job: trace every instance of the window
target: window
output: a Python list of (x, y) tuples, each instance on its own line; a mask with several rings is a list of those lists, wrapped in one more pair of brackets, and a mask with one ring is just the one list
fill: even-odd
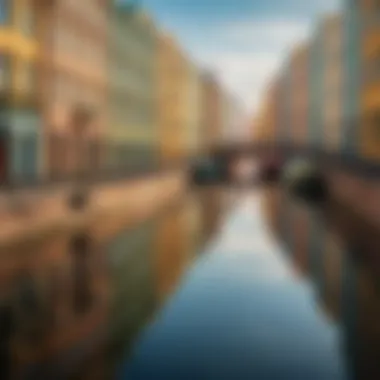
[(5, 24), (9, 23), (10, 19), (11, 11), (10, 13), (11, 0), (0, 0), (0, 24), (4, 25)]

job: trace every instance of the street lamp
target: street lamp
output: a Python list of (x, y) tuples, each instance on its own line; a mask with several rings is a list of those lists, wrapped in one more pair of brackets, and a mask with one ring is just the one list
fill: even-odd
[(75, 169), (74, 178), (76, 187), (70, 198), (70, 207), (76, 210), (80, 210), (85, 207), (88, 199), (88, 193), (84, 182), (86, 171), (88, 168), (87, 162), (88, 157), (86, 146), (86, 137), (88, 128), (94, 117), (94, 112), (88, 106), (80, 104), (75, 107), (72, 116), (72, 130), (74, 138), (75, 150)]

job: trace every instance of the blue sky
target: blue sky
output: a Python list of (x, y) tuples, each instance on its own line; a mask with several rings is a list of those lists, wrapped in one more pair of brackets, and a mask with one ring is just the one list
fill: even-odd
[(306, 38), (321, 14), (339, 9), (339, 0), (155, 0), (143, 0), (142, 4), (149, 10), (160, 25), (177, 36), (178, 40), (191, 57), (202, 66), (213, 69), (225, 87), (243, 102), (247, 110), (253, 111), (257, 108), (265, 85), (279, 67), (289, 49), (293, 44)]

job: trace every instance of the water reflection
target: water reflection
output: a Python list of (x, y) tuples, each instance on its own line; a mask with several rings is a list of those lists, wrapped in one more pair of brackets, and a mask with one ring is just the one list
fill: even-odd
[[(123, 229), (122, 220), (107, 221), (101, 233), (90, 231), (79, 231), (42, 238), (38, 241), (29, 241), (0, 252), (0, 371), (2, 379), (111, 379), (121, 360), (127, 355), (141, 330), (154, 316), (156, 311), (162, 306), (175, 290), (182, 276), (207, 240), (209, 232), (215, 229), (218, 222), (218, 198), (207, 201), (211, 194), (200, 193), (189, 196), (180, 203), (165, 210), (155, 218), (134, 229)], [(202, 208), (210, 204), (212, 209), (205, 213)]]
[(221, 229), (200, 260), (196, 263), (179, 290), (161, 315), (146, 331), (130, 358), (126, 358), (125, 365), (120, 374), (120, 379), (234, 379), (344, 379), (345, 370), (336, 329), (322, 313), (316, 310), (312, 289), (272, 238), (260, 212), (260, 201), (257, 193), (250, 196), (243, 196), (237, 208), (231, 211)]
[[(308, 258), (309, 266), (304, 275), (310, 278), (319, 301), (319, 305), (330, 319), (340, 328), (342, 349), (346, 355), (349, 368), (353, 379), (380, 379), (380, 300), (376, 277), (379, 272), (378, 259), (374, 254), (373, 248), (379, 246), (378, 234), (373, 233), (345, 209), (331, 203), (327, 204), (327, 210), (313, 210), (277, 191), (267, 191), (265, 194), (266, 200), (276, 211), (272, 211), (282, 222), (276, 232), (287, 244), (287, 252), (291, 254), (295, 267), (304, 268), (305, 258)], [(298, 230), (303, 224), (302, 233)], [(308, 247), (304, 246), (308, 240)]]
[[(342, 362), (354, 379), (380, 379), (380, 321), (379, 282), (380, 266), (378, 254), (380, 236), (336, 204), (328, 204), (325, 210), (313, 209), (292, 199), (279, 188), (272, 187), (248, 194), (217, 189), (188, 194), (183, 201), (168, 208), (155, 218), (133, 229), (125, 229), (122, 220), (107, 223), (101, 233), (79, 231), (47, 237), (37, 242), (27, 242), (0, 252), (0, 368), (3, 379), (111, 379), (118, 373), (136, 378), (157, 378), (160, 373), (167, 379), (202, 378), (282, 378), (286, 370), (295, 378), (302, 372), (309, 379), (337, 379), (344, 376)], [(146, 365), (151, 372), (141, 371)]]

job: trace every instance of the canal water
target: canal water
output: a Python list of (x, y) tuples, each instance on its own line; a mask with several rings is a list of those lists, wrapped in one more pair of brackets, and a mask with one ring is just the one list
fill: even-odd
[(212, 189), (189, 193), (182, 201), (167, 208), (154, 218), (133, 229), (125, 230), (92, 244), (94, 236), (81, 234), (48, 237), (42, 246), (28, 245), (3, 253), (0, 292), (0, 364), (4, 379), (132, 379), (322, 379), (380, 379), (380, 290), (376, 262), (362, 250), (371, 244), (352, 246), (340, 227), (329, 221), (343, 219), (310, 206), (292, 199), (277, 187), (249, 191)]

